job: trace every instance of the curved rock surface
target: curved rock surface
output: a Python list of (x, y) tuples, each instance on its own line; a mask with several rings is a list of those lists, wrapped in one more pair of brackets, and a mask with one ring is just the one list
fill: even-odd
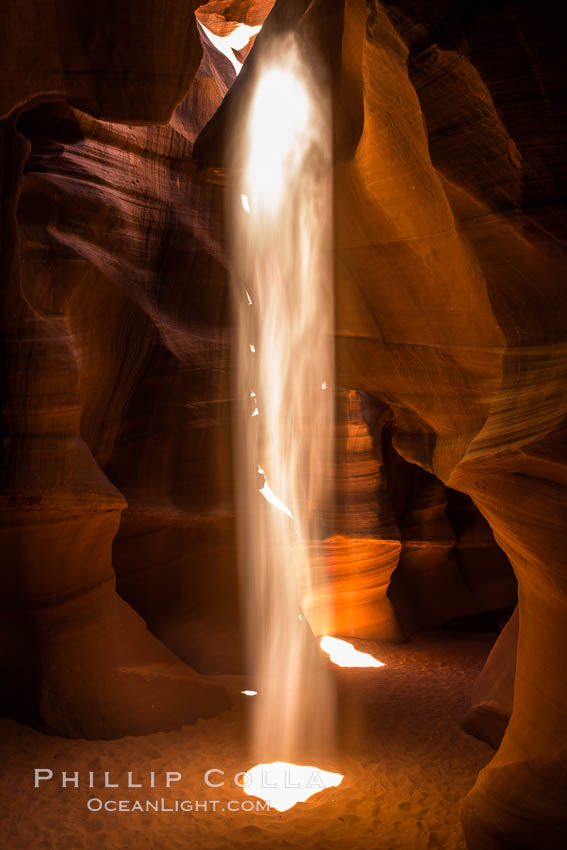
[(557, 804), (566, 762), (561, 743), (567, 710), (567, 683), (563, 658), (567, 620), (565, 553), (565, 394), (564, 229), (557, 203), (564, 177), (557, 145), (558, 96), (555, 36), (531, 3), (508, 11), (484, 8), (456, 16), (427, 4), (401, 3), (374, 9), (369, 21), (361, 62), (363, 126), (354, 157), (342, 166), (337, 180), (338, 288), (338, 369), (341, 382), (371, 391), (392, 408), (397, 426), (393, 444), (402, 456), (433, 473), (446, 484), (469, 495), (490, 524), (496, 540), (512, 562), (519, 584), (519, 635), (513, 712), (500, 748), (464, 804), (464, 824), (470, 848), (553, 847), (564, 824), (564, 808)]
[(493, 647), (483, 668), (475, 683), (471, 697), (471, 705), (461, 724), (463, 729), (490, 744), (496, 749), (500, 744), (513, 709), (514, 695), (514, 684), (518, 635), (518, 610), (516, 609), (504, 627)]
[(420, 628), (443, 625), (451, 620), (490, 611), (511, 610), (516, 603), (516, 582), (508, 559), (495, 543), (490, 528), (468, 497), (445, 486), (437, 477), (402, 458), (392, 446), (393, 411), (363, 391), (336, 391), (336, 458), (333, 502), (324, 521), (334, 531), (323, 542), (322, 551), (316, 546), (316, 578), (309, 618), (316, 632), (397, 642)]
[[(562, 48), (553, 17), (531, 3), (458, 7), (418, 0), (381, 4), (346, 0), (341, 62), (344, 72), (335, 93), (338, 106), (348, 101), (348, 122), (339, 114), (336, 185), (337, 360), (339, 385), (366, 390), (392, 409), (396, 427), (392, 443), (397, 452), (453, 489), (468, 495), (489, 523), (496, 541), (511, 561), (519, 584), (519, 630), (513, 713), (498, 752), (465, 802), (463, 817), (470, 848), (555, 847), (565, 819), (558, 786), (565, 792), (565, 756), (561, 741), (567, 715), (567, 682), (563, 657), (567, 628), (566, 541), (566, 423), (565, 220), (560, 203), (565, 187), (564, 115), (559, 64)], [(202, 149), (216, 150), (212, 121), (203, 137)], [(222, 137), (223, 121), (215, 129)]]
[[(316, 634), (328, 634), (396, 641), (403, 637), (395, 611), (387, 594), (390, 578), (398, 563), (401, 546), (388, 492), (379, 445), (375, 445), (362, 412), (360, 398), (355, 390), (338, 390), (336, 394), (336, 419), (334, 500), (325, 519), (332, 532), (316, 550), (313, 600), (308, 612), (310, 622)], [(382, 422), (390, 418), (391, 412), (385, 406), (380, 410)]]
[[(338, 385), (365, 393), (392, 414), (391, 447), (405, 462), (421, 467), (416, 497), (401, 514), (395, 488), (388, 490), (397, 529), (384, 537), (397, 552), (407, 623), (421, 613), (410, 594), (426, 572), (462, 580), (479, 607), (508, 587), (502, 560), (487, 562), (486, 528), (456, 492), (466, 494), (484, 517), (519, 579), (519, 628), (512, 714), (498, 751), (465, 801), (463, 819), (470, 850), (557, 848), (565, 828), (565, 728), (567, 721), (566, 422), (565, 221), (560, 202), (565, 190), (564, 112), (560, 68), (563, 46), (554, 15), (536, 3), (454, 4), (446, 0), (405, 0), (335, 4), (278, 1), (236, 84), (232, 65), (197, 28), (189, 3), (87, 7), (58, 0), (40, 17), (28, 3), (9, 4), (1, 37), (6, 59), (0, 89), (3, 164), (1, 260), (7, 282), (3, 293), (5, 485), (2, 533), (9, 555), (3, 586), (7, 645), (20, 647), (3, 658), (15, 713), (32, 705), (30, 719), (51, 730), (73, 734), (121, 734), (135, 723), (132, 706), (142, 698), (158, 708), (142, 725), (159, 729), (223, 707), (224, 695), (163, 647), (115, 592), (111, 552), (121, 592), (178, 654), (204, 669), (239, 663), (214, 644), (213, 636), (238, 634), (232, 539), (229, 420), (230, 338), (226, 291), (221, 189), (216, 172), (199, 172), (193, 162), (221, 167), (235, 103), (245, 95), (261, 52), (284, 28), (295, 27), (326, 56), (336, 107), (336, 249)], [(379, 496), (361, 486), (365, 505), (381, 504), (386, 454), (369, 455), (368, 433), (362, 432), (360, 449)], [(354, 533), (344, 517), (348, 546), (371, 537)], [(90, 713), (79, 700), (98, 691)], [(223, 588), (213, 611), (210, 587)], [(224, 5), (219, 26), (233, 23)], [(462, 602), (460, 587), (446, 595)], [(351, 553), (340, 568), (351, 570)]]
[[(9, 272), (3, 308), (6, 361), (3, 543), (11, 570), (3, 583), (3, 607), (5, 710), (55, 733), (88, 737), (110, 737), (170, 728), (217, 712), (229, 704), (222, 688), (195, 673), (148, 631), (145, 623), (115, 592), (133, 603), (152, 629), (183, 657), (203, 669), (229, 667), (239, 655), (234, 633), (237, 604), (233, 563), (234, 534), (230, 509), (230, 442), (217, 436), (229, 432), (227, 411), (229, 374), (225, 282), (219, 238), (221, 191), (198, 179), (191, 157), (191, 139), (214, 111), (230, 83), (226, 61), (205, 39), (198, 77), (185, 99), (192, 101), (191, 124), (181, 106), (168, 127), (109, 124), (61, 103), (43, 103), (4, 123), (4, 158), (9, 164), (4, 185), (4, 266)], [(134, 88), (139, 103), (115, 104), (125, 93), (116, 70), (115, 87), (105, 95), (101, 80), (92, 83), (102, 101), (93, 105), (71, 88), (64, 94), (96, 114), (155, 124), (169, 116), (187, 88), (201, 53), (199, 41), (190, 55), (175, 45), (158, 60), (172, 62), (180, 77), (148, 67), (154, 89)], [(114, 65), (93, 49), (88, 58), (115, 73)], [(112, 56), (139, 61), (130, 43)], [(190, 13), (183, 35), (195, 41), (196, 23)], [(139, 22), (149, 43), (156, 37), (143, 14)], [(208, 98), (195, 98), (195, 90), (209, 78)]]
[(143, 3), (127, 0), (119, 4), (99, 3), (94, 7), (78, 4), (72, 0), (57, 0), (39, 9), (34, 2), (21, 3), (16, 0), (9, 0), (3, 11), (3, 24), (0, 36), (0, 52), (3, 58), (3, 75), (0, 87), (0, 118), (8, 117), (16, 110), (37, 101), (63, 100), (99, 118), (136, 123), (167, 123), (173, 110), (185, 95), (201, 60), (201, 47), (193, 10), (199, 5), (198, 0), (147, 0)]

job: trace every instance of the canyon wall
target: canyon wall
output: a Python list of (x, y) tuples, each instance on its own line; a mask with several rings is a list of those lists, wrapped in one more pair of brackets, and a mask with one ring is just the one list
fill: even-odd
[(49, 732), (83, 737), (112, 737), (173, 727), (215, 713), (229, 704), (222, 688), (192, 670), (181, 658), (203, 671), (238, 663), (237, 607), (228, 404), (229, 356), (226, 283), (221, 244), (221, 189), (200, 179), (191, 160), (192, 139), (221, 102), (235, 71), (198, 30), (192, 4), (122, 4), (119, 15), (110, 7), (85, 10), (62, 3), (50, 8), (54, 19), (30, 15), (30, 44), (22, 43), (22, 21), (15, 8), (5, 31), (8, 71), (3, 78), (3, 330), (4, 345), (2, 538), (3, 556), (2, 606), (4, 710)]
[[(498, 751), (463, 804), (463, 824), (471, 850), (557, 848), (564, 829), (567, 699), (565, 300), (564, 128), (560, 66), (563, 48), (552, 10), (530, 2), (455, 4), (445, 0), (348, 1), (344, 4), (277, 2), (236, 84), (234, 68), (198, 28), (192, 3), (175, 0), (90, 8), (60, 0), (39, 16), (33, 3), (9, 3), (0, 40), (5, 61), (0, 93), (2, 169), (3, 503), (3, 646), (4, 710), (57, 734), (107, 737), (168, 728), (220, 710), (227, 704), (223, 690), (195, 671), (239, 669), (240, 657), (231, 477), (230, 400), (230, 338), (221, 168), (234, 110), (252, 82), (256, 62), (285, 27), (294, 27), (326, 57), (335, 103), (335, 199), (338, 384), (366, 401), (343, 412), (344, 453), (337, 483), (346, 507), (338, 511), (333, 566), (353, 582), (351, 552), (364, 548), (357, 607), (342, 610), (344, 629), (397, 638), (404, 631), (512, 601), (514, 587), (488, 526), (518, 578), (518, 637), (512, 713)], [(212, 2), (198, 17), (224, 35), (238, 21), (258, 23), (272, 4)], [(509, 688), (502, 700), (501, 736), (510, 706)]]
[(401, 456), (423, 467), (450, 487), (468, 494), (490, 525), (496, 540), (510, 559), (519, 582), (519, 627), (513, 711), (500, 748), (465, 801), (462, 818), (471, 848), (556, 847), (565, 824), (564, 786), (567, 695), (564, 656), (567, 635), (565, 443), (565, 225), (560, 201), (565, 175), (561, 149), (559, 47), (552, 20), (532, 4), (488, 4), (460, 9), (447, 4), (393, 3), (373, 7), (363, 40), (358, 91), (364, 121), (352, 156), (340, 166), (337, 177), (338, 372), (343, 384), (363, 388), (391, 407), (397, 424), (392, 443)]

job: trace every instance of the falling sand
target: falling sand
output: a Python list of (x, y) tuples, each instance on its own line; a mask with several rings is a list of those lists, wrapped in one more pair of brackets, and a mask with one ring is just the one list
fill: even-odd
[(310, 544), (322, 538), (318, 508), (327, 500), (332, 474), (334, 351), (334, 317), (332, 263), (332, 169), (329, 95), (304, 58), (300, 39), (289, 34), (258, 70), (250, 103), (242, 115), (243, 128), (235, 133), (230, 213), (233, 299), (237, 339), (235, 474), (241, 574), (251, 687), (259, 692), (252, 704), (250, 734), (255, 764), (282, 761), (328, 769), (334, 742), (335, 694), (329, 670), (321, 664), (317, 643), (309, 626), (309, 605), (312, 588)]

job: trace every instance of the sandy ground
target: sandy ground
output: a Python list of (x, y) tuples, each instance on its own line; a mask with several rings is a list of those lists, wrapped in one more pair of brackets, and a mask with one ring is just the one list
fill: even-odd
[[(251, 766), (245, 747), (247, 698), (238, 693), (248, 684), (240, 677), (221, 677), (235, 698), (235, 707), (220, 716), (174, 732), (110, 741), (72, 740), (45, 736), (10, 720), (0, 719), (1, 753), (0, 805), (2, 811), (1, 846), (7, 850), (125, 850), (212, 850), (296, 848), (324, 850), (460, 850), (465, 847), (459, 822), (459, 802), (471, 787), (480, 768), (491, 758), (491, 748), (461, 732), (458, 725), (467, 705), (473, 681), (494, 639), (494, 635), (439, 632), (426, 634), (398, 647), (357, 642), (359, 649), (373, 649), (386, 666), (377, 670), (336, 670), (341, 709), (338, 752), (325, 767), (346, 774), (341, 788), (326, 790), (288, 812), (228, 811), (251, 799), (234, 785), (233, 776)], [(103, 800), (162, 800), (172, 809), (176, 800), (220, 801), (194, 812), (88, 812), (87, 801), (94, 797)], [(111, 782), (127, 783), (126, 771), (133, 771), (132, 781), (146, 780), (146, 788), (101, 789), (106, 769)], [(207, 788), (202, 777), (212, 767), (224, 770), (224, 788)], [(61, 789), (60, 771), (80, 772), (81, 787)], [(56, 778), (34, 790), (34, 768), (52, 769)], [(165, 770), (182, 772), (183, 779), (168, 790), (163, 786)], [(88, 789), (88, 771), (95, 771), (96, 788)], [(150, 771), (156, 771), (156, 788), (148, 788)]]

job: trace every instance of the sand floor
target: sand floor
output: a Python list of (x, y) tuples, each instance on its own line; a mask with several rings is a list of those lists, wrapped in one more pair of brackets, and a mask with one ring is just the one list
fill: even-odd
[[(336, 674), (341, 707), (338, 752), (325, 767), (346, 774), (341, 788), (327, 790), (285, 813), (258, 811), (228, 811), (251, 799), (232, 783), (234, 775), (252, 765), (246, 751), (247, 698), (238, 693), (249, 684), (241, 677), (220, 677), (234, 696), (235, 706), (220, 717), (185, 727), (180, 731), (109, 741), (86, 741), (49, 737), (7, 719), (0, 719), (0, 793), (2, 850), (178, 850), (245, 850), (307, 848), (322, 850), (462, 850), (465, 846), (459, 822), (459, 805), (480, 770), (491, 758), (492, 749), (462, 732), (458, 724), (467, 707), (472, 684), (494, 639), (494, 635), (431, 631), (397, 647), (358, 642), (359, 649), (371, 650), (387, 665), (377, 670), (338, 670)], [(86, 809), (89, 798), (129, 801), (162, 800), (172, 809), (175, 800), (220, 801), (205, 811), (91, 812)], [(110, 771), (110, 781), (127, 785), (126, 771), (133, 771), (132, 782), (145, 778), (146, 788), (102, 789), (104, 771)], [(79, 771), (82, 787), (61, 789), (60, 771)], [(34, 789), (34, 768), (53, 769), (55, 779)], [(226, 780), (222, 788), (207, 788), (202, 777), (212, 767), (226, 772), (210, 776), (213, 781)], [(181, 772), (183, 779), (167, 790), (163, 785), (165, 770)], [(88, 789), (88, 771), (95, 771), (96, 788)], [(150, 771), (156, 772), (156, 788), (148, 788)]]

